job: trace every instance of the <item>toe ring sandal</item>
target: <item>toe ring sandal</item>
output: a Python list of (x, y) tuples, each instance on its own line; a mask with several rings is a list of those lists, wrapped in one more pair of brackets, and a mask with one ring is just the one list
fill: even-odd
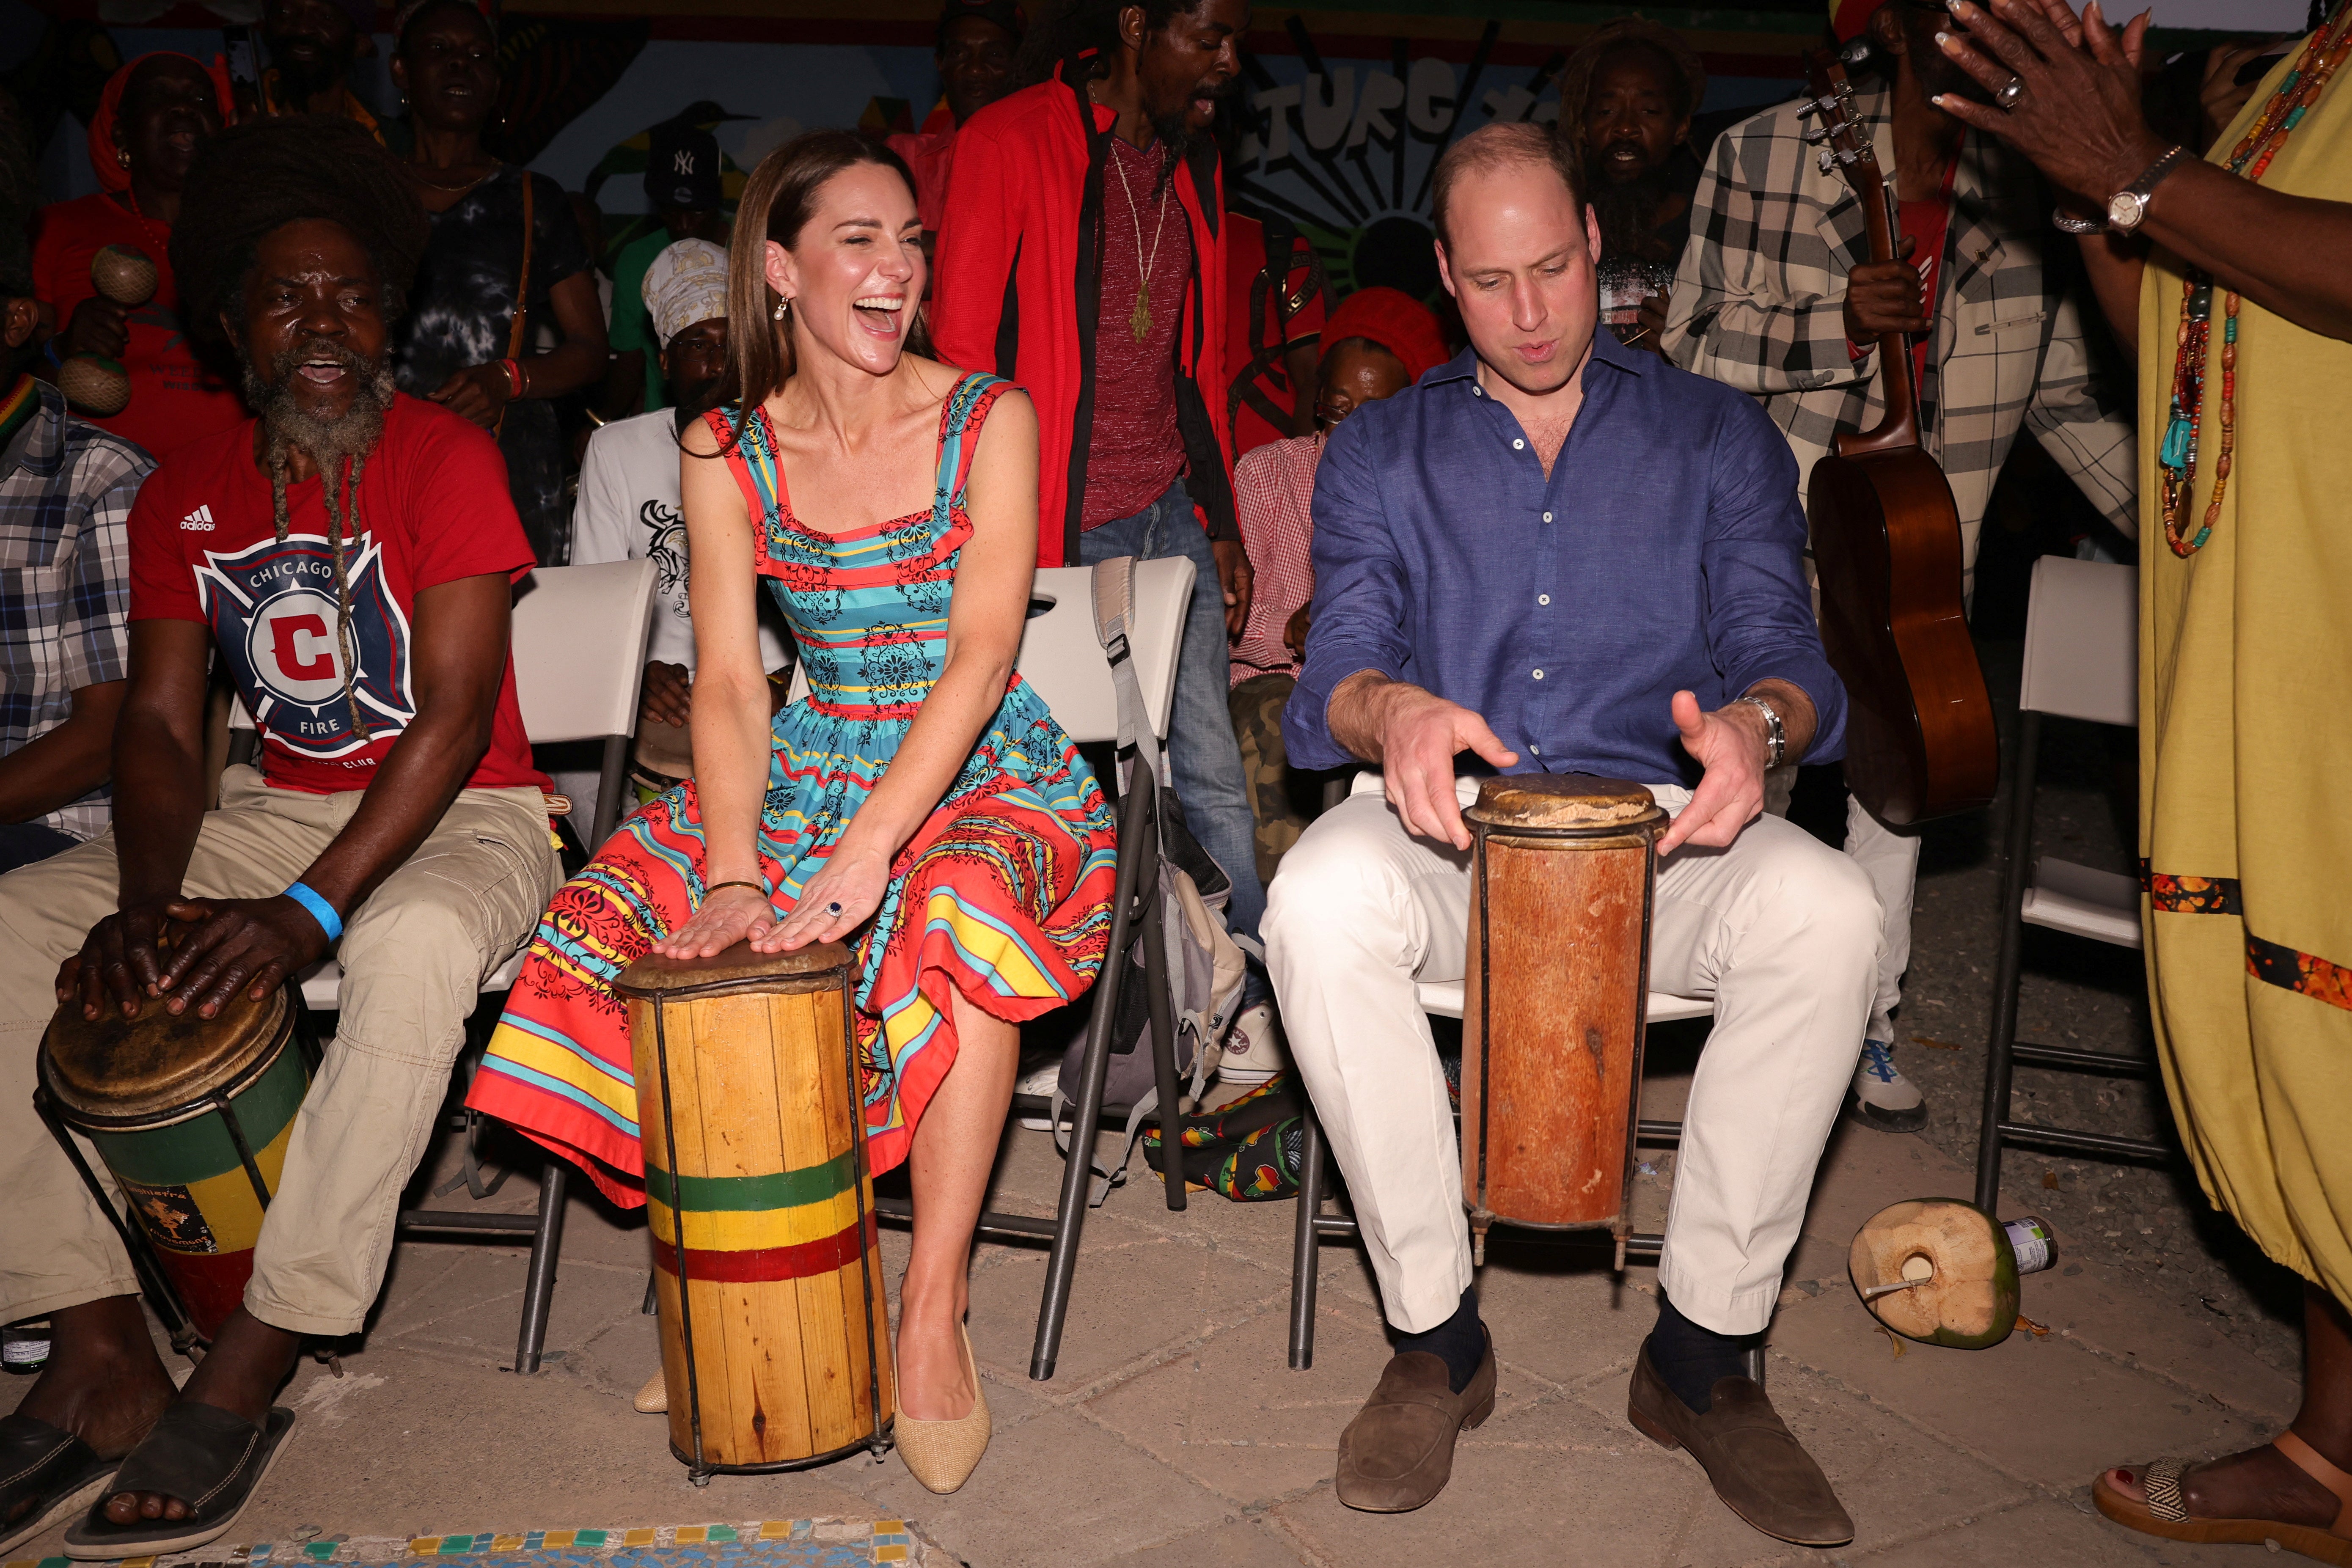
[[(292, 1410), (273, 1406), (259, 1425), (214, 1406), (184, 1400), (166, 1408), (149, 1436), (126, 1458), (104, 1497), (65, 1535), (66, 1555), (79, 1561), (110, 1561), (189, 1550), (216, 1539), (230, 1528), (275, 1460), (295, 1419)], [(185, 1502), (191, 1510), (183, 1519), (142, 1519), (118, 1525), (104, 1517), (106, 1499), (125, 1491), (163, 1493)]]
[(0, 1417), (0, 1558), (20, 1542), (37, 1536), (93, 1498), (121, 1461), (102, 1459), (78, 1436), (32, 1416), (14, 1414)]
[(2319, 1562), (2352, 1568), (2352, 1475), (2336, 1467), (2289, 1429), (2273, 1439), (2271, 1447), (2337, 1497), (2339, 1508), (2332, 1526), (2325, 1530), (2275, 1521), (2195, 1517), (2189, 1512), (2180, 1482), (2191, 1461), (2168, 1457), (2150, 1462), (2142, 1472), (2143, 1503), (2115, 1488), (2103, 1471), (2092, 1488), (2100, 1512), (2113, 1521), (2141, 1533), (2189, 1542), (2259, 1544), (2267, 1542)]

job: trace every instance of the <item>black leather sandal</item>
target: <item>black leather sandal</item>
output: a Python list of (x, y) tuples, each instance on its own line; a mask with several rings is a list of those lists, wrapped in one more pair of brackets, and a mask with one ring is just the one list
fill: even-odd
[[(110, 1561), (193, 1549), (214, 1541), (229, 1529), (273, 1463), (295, 1418), (292, 1410), (273, 1406), (259, 1426), (215, 1406), (183, 1400), (167, 1408), (149, 1435), (123, 1461), (101, 1500), (65, 1534), (66, 1556), (80, 1561)], [(119, 1526), (104, 1518), (104, 1499), (125, 1491), (162, 1493), (186, 1502), (191, 1510), (184, 1519), (144, 1519)]]
[(101, 1458), (79, 1438), (36, 1417), (14, 1414), (0, 1417), (0, 1558), (21, 1542), (39, 1534), (93, 1498), (121, 1462)]

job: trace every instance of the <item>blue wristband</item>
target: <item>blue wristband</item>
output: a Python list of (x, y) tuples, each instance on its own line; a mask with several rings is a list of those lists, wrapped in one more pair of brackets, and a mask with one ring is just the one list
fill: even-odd
[(294, 900), (307, 910), (323, 930), (331, 944), (339, 940), (343, 931), (342, 921), (331, 905), (321, 896), (298, 879), (285, 890), (284, 895)]

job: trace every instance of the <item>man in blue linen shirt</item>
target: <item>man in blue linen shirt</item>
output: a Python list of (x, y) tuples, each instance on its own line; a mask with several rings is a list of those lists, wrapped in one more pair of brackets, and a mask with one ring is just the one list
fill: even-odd
[(1628, 1415), (1646, 1436), (1691, 1449), (1727, 1503), (1768, 1534), (1814, 1546), (1848, 1541), (1853, 1528), (1827, 1481), (1738, 1367), (1768, 1321), (1873, 991), (1880, 913), (1867, 879), (1846, 858), (1759, 808), (1769, 763), (1839, 752), (1846, 698), (1822, 656), (1801, 567), (1805, 529), (1786, 442), (1749, 399), (1596, 333), (1599, 231), (1577, 187), (1577, 166), (1538, 126), (1492, 125), (1461, 140), (1443, 158), (1432, 182), (1441, 272), (1460, 307), (1472, 350), (1333, 433), (1314, 495), (1316, 595), (1304, 668), (1284, 721), (1294, 766), (1370, 763), (1349, 799), (1315, 822), (1283, 861), (1265, 927), (1291, 1050), (1349, 1184), (1399, 1352), (1340, 1442), (1336, 1492), (1348, 1506), (1391, 1512), (1421, 1506), (1446, 1484), (1457, 1432), (1492, 1409), (1495, 1354), (1477, 1311), (1454, 1128), (1416, 982), (1463, 976), (1471, 882), (1462, 806), (1475, 798), (1475, 771), (1595, 773), (1645, 784), (1675, 820), (1662, 839), (1652, 934), (1652, 986), (1715, 1001), (1717, 1021), (1691, 1087), (1660, 1273), (1660, 1318), (1633, 1371)]

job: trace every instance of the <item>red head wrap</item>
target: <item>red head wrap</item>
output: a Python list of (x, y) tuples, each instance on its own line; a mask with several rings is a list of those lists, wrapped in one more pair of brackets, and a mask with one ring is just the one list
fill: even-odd
[(1349, 338), (1364, 338), (1395, 354), (1412, 381), (1450, 358), (1437, 318), (1428, 307), (1399, 289), (1381, 285), (1359, 289), (1341, 301), (1326, 321), (1320, 334), (1323, 344), (1331, 345)]
[(124, 63), (106, 81), (88, 132), (88, 153), (101, 189), (118, 194), (131, 186), (131, 172), (121, 163), (113, 134), (121, 99), (134, 69), (143, 61), (160, 57), (183, 59), (205, 73), (213, 84), (222, 125), (233, 123), (236, 105), (226, 61), (218, 56), (210, 67), (190, 56), (175, 51), (152, 51)]
[(1830, 0), (1828, 5), (1831, 26), (1840, 45), (1850, 42), (1864, 32), (1870, 17), (1881, 7), (1883, 0)]

